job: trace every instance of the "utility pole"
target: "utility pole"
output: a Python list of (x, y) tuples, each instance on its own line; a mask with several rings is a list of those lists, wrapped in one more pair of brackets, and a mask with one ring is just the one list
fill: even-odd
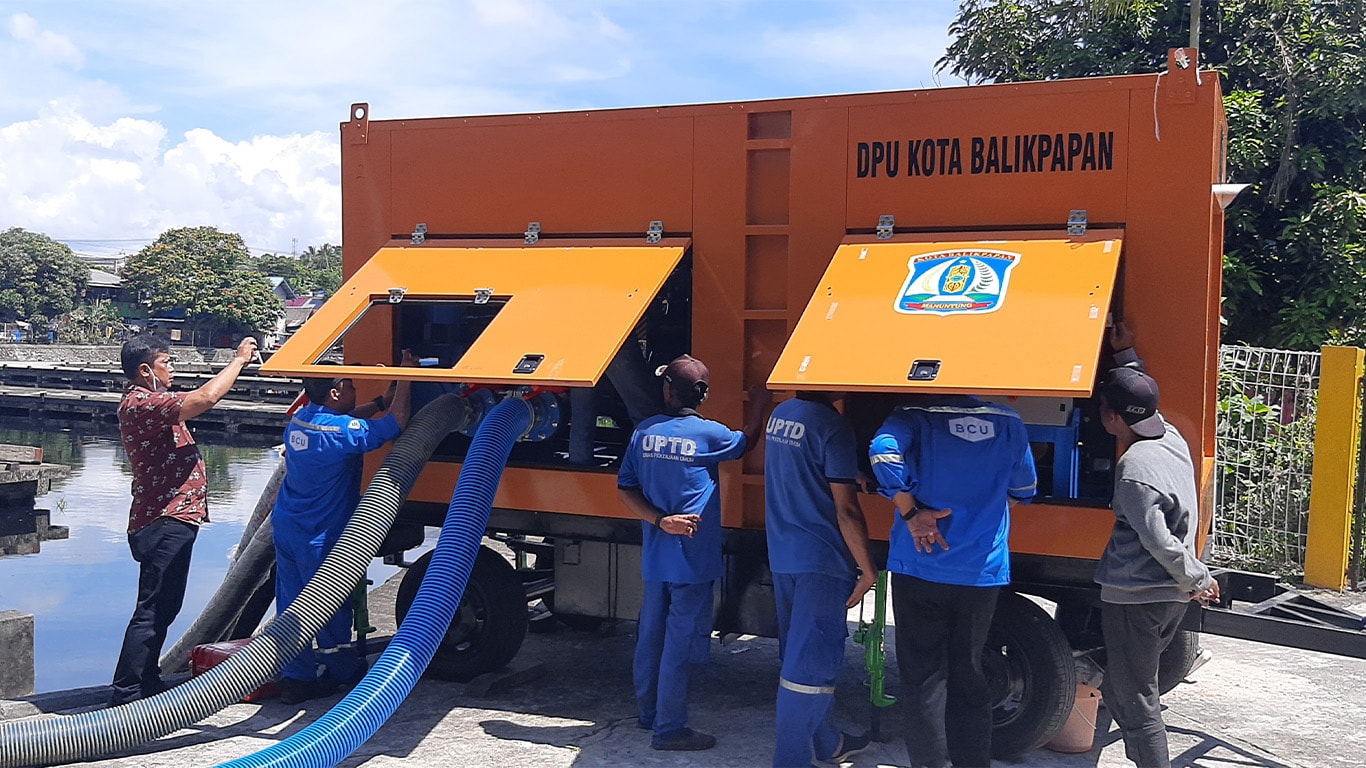
[(1191, 0), (1190, 26), (1189, 47), (1196, 50), (1195, 63), (1198, 69), (1201, 16), (1200, 10), (1201, 0)]

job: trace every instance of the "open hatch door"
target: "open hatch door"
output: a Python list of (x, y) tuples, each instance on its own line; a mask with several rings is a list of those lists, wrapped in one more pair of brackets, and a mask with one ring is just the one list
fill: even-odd
[(402, 378), (502, 385), (594, 386), (643, 314), (646, 307), (684, 255), (690, 241), (676, 238), (649, 245), (557, 245), (543, 241), (535, 246), (408, 247), (392, 246), (379, 249), (262, 367), (263, 374), (393, 379), (395, 368), (369, 364), (317, 365), (322, 360), (340, 361), (340, 340), (351, 329), (365, 323), (367, 333), (393, 333), (400, 308), (413, 303), (438, 304), (446, 323), (446, 347), (458, 350), (429, 367), (403, 369)]
[(1091, 393), (1122, 245), (1123, 230), (1092, 230), (1076, 238), (1061, 232), (1003, 232), (900, 235), (888, 240), (851, 236), (838, 248), (767, 381), (771, 389), (894, 392), (960, 393), (993, 396), (1084, 396)]

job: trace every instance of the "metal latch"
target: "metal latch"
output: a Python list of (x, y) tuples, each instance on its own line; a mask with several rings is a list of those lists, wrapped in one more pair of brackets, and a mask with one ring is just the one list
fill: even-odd
[(876, 239), (881, 240), (890, 240), (894, 233), (895, 223), (895, 219), (894, 215), (888, 214), (879, 215), (876, 231)]
[(528, 245), (532, 245), (538, 242), (541, 231), (541, 224), (537, 221), (533, 221), (529, 223), (527, 230), (524, 233), (524, 244)]
[(479, 305), (488, 303), (495, 290), (491, 288), (476, 288), (474, 291), (474, 304)]
[(660, 242), (664, 231), (662, 220), (653, 220), (649, 222), (646, 234), (646, 244), (654, 244)]
[(513, 368), (512, 373), (525, 375), (534, 373), (546, 357), (544, 354), (525, 354)]
[(1087, 230), (1088, 220), (1087, 211), (1082, 209), (1074, 209), (1069, 212), (1067, 223), (1067, 231), (1069, 236), (1080, 236), (1085, 234)]
[(411, 243), (414, 245), (420, 245), (424, 243), (429, 229), (425, 223), (418, 223), (411, 235)]
[(908, 381), (932, 381), (936, 379), (939, 373), (942, 364), (942, 360), (935, 360), (919, 359), (914, 361), (907, 377)]
[(392, 287), (388, 289), (388, 303), (393, 304), (401, 303), (405, 296), (408, 289), (405, 287)]

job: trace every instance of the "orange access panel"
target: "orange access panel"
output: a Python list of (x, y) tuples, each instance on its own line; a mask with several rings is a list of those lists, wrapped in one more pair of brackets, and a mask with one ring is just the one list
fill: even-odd
[(516, 385), (593, 386), (650, 301), (681, 258), (688, 242), (676, 239), (653, 245), (602, 247), (541, 245), (534, 247), (391, 247), (379, 249), (261, 369), (265, 374), (393, 379), (393, 368), (350, 364), (319, 369), (317, 364), (352, 327), (367, 321), (392, 334), (394, 307), (411, 302), (443, 302), (492, 319), (459, 359), (441, 361), (438, 366), (404, 369), (403, 379)]
[(837, 249), (768, 380), (769, 387), (811, 390), (1086, 396), (1091, 392), (1122, 244), (1121, 230), (1092, 230), (1083, 235), (1011, 232), (909, 235), (881, 241), (871, 237), (849, 238)]

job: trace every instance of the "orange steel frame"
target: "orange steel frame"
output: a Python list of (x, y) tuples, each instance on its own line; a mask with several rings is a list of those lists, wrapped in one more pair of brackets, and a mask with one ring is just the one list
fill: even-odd
[[(1124, 229), (1124, 251), (1114, 305), (1137, 334), (1139, 350), (1162, 387), (1162, 411), (1189, 440), (1202, 487), (1202, 515), (1208, 528), (1212, 483), (1223, 217), (1210, 185), (1224, 181), (1225, 125), (1218, 75), (1170, 66), (1162, 74), (703, 105), (521, 115), (370, 121), (367, 105), (356, 105), (342, 128), (344, 267), (349, 277), (375, 252), (425, 222), (433, 248), (442, 236), (519, 235), (535, 220), (549, 237), (641, 233), (651, 220), (662, 220), (669, 236), (691, 236), (693, 260), (693, 354), (709, 364), (714, 382), (704, 414), (737, 427), (743, 420), (747, 385), (764, 383), (837, 247), (850, 234), (871, 233), (881, 214), (893, 214), (899, 231), (1058, 230), (1072, 209), (1085, 209), (1091, 226)], [(625, 518), (611, 474), (510, 467), (497, 495), (500, 508)], [(1104, 547), (1114, 518), (1108, 509), (1036, 503), (1014, 513), (1011, 544), (1015, 552), (1095, 559)], [(1021, 169), (1013, 138), (1073, 133), (1107, 136), (1113, 143), (1109, 169)], [(763, 450), (757, 450), (722, 469), (723, 523), (731, 528), (763, 528)], [(910, 169), (907, 155), (928, 138), (936, 148), (960, 140), (963, 173), (929, 175), (924, 161)], [(389, 328), (361, 328), (348, 333), (346, 356), (375, 363), (390, 356)], [(446, 504), (456, 480), (451, 464), (430, 464), (409, 498)], [(898, 175), (858, 176), (859, 143), (899, 152)], [(1008, 148), (990, 172), (972, 173), (972, 137)], [(863, 497), (875, 536), (887, 536), (891, 508), (877, 498)], [(941, 172), (949, 157), (933, 158)]]

